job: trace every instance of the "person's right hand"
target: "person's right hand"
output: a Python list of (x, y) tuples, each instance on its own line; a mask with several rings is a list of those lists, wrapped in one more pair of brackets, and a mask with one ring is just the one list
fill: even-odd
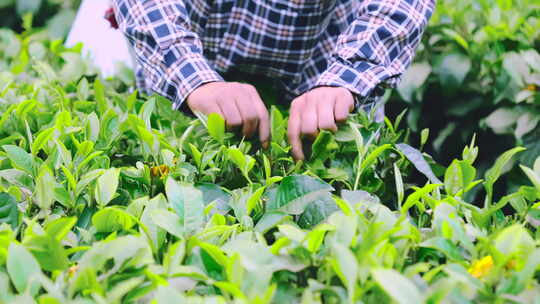
[(187, 104), (192, 111), (197, 111), (207, 115), (214, 113), (221, 115), (224, 119), (228, 128), (231, 129), (242, 127), (242, 134), (247, 138), (251, 137), (258, 129), (259, 138), (264, 148), (268, 148), (268, 143), (270, 139), (270, 125), (268, 112), (256, 89), (251, 85), (233, 82), (212, 82), (203, 85), (192, 92), (187, 99)]

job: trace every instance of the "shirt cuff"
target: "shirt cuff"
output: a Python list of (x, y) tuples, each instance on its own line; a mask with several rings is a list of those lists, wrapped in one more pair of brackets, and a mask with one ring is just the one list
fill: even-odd
[(209, 82), (223, 81), (223, 78), (215, 71), (210, 66), (202, 54), (193, 52), (189, 52), (184, 54), (177, 60), (167, 68), (164, 76), (159, 86), (160, 87), (160, 91), (165, 93), (165, 96), (173, 102), (173, 109), (178, 110), (191, 93), (202, 85)]
[(371, 102), (382, 96), (381, 92), (384, 92), (380, 84), (387, 79), (388, 74), (385, 68), (379, 65), (374, 64), (367, 61), (362, 61), (354, 64), (350, 64), (345, 62), (335, 61), (328, 67), (326, 71), (322, 73), (315, 86), (333, 86), (346, 88), (354, 94), (361, 105), (362, 104)]

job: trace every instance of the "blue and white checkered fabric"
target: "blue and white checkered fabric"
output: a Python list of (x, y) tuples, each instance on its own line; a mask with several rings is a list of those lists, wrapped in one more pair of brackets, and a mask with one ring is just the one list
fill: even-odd
[(178, 108), (190, 93), (200, 85), (209, 82), (222, 80), (222, 74), (232, 71), (261, 74), (278, 80), (289, 94), (290, 99), (318, 86), (337, 86), (346, 88), (362, 97), (369, 97), (376, 87), (394, 87), (402, 74), (410, 63), (435, 4), (433, 0), (113, 0), (114, 7), (118, 24), (134, 48), (139, 66), (139, 85), (168, 98), (173, 101), (174, 108)]

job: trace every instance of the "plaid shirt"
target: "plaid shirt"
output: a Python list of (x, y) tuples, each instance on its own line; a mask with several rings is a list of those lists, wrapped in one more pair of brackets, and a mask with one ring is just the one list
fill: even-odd
[(410, 63), (434, 7), (435, 0), (112, 0), (117, 23), (133, 47), (140, 67), (138, 74), (139, 84), (173, 101), (173, 107), (177, 109), (192, 91), (204, 83), (223, 80), (222, 75), (231, 71), (261, 74), (277, 80), (289, 94), (289, 100), (317, 86), (334, 86), (343, 87), (363, 98), (372, 97), (375, 88), (396, 86), (400, 76)]

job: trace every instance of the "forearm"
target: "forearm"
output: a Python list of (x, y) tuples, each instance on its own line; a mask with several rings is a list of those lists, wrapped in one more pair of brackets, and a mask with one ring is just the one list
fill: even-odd
[(173, 107), (178, 109), (192, 91), (205, 83), (223, 80), (210, 66), (203, 55), (202, 44), (197, 34), (192, 32), (186, 8), (181, 0), (112, 0), (120, 30), (124, 33), (134, 50), (138, 62), (145, 72), (152, 91), (168, 98), (173, 102)]
[(396, 85), (400, 76), (410, 64), (435, 5), (435, 0), (371, 0), (361, 7), (355, 20), (339, 38), (332, 62), (325, 73), (321, 75), (317, 85), (339, 86), (347, 88), (352, 92), (361, 96), (368, 96), (376, 86), (383, 85), (392, 87)]

